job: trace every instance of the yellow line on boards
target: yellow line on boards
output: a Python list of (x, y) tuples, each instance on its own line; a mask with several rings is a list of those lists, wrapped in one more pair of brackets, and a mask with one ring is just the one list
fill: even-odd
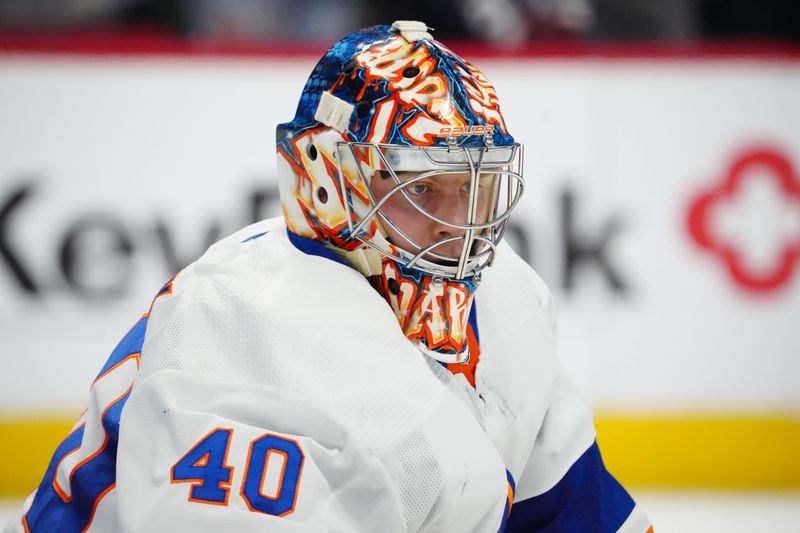
[(24, 497), (37, 487), (41, 481), (50, 460), (57, 447), (70, 431), (77, 418), (57, 417), (48, 418), (40, 417), (32, 418), (2, 417), (0, 421), (0, 457), (6, 458), (0, 472), (0, 497)]
[(756, 489), (800, 489), (800, 413), (796, 414), (714, 415), (598, 415), (596, 419), (597, 438), (607, 467), (624, 485), (666, 488)]
[[(800, 489), (800, 415), (625, 415), (600, 413), (596, 420), (598, 440), (607, 467), (625, 486), (655, 488), (764, 489)], [(7, 458), (0, 474), (0, 497), (23, 497), (38, 486), (54, 451), (73, 426), (75, 419), (64, 417), (0, 417), (0, 456)]]

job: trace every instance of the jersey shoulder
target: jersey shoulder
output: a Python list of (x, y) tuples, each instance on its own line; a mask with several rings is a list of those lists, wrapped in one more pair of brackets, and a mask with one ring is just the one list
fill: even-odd
[(323, 409), (345, 426), (358, 427), (361, 435), (376, 449), (410, 427), (430, 403), (443, 394), (440, 381), (432, 374), (424, 358), (404, 337), (389, 306), (358, 271), (327, 258), (306, 254), (291, 243), (281, 220), (273, 220), (247, 228), (215, 244), (201, 258), (175, 277), (171, 293), (155, 299), (142, 352), (142, 379), (165, 369), (185, 374), (208, 377), (229, 386), (265, 388), (288, 391)]
[(498, 247), (492, 266), (486, 269), (477, 298), (479, 312), (483, 306), (492, 308), (494, 315), (501, 315), (505, 322), (495, 326), (502, 330), (513, 329), (523, 322), (533, 320), (544, 320), (555, 337), (556, 331), (556, 316), (553, 296), (549, 288), (539, 274), (516, 253), (504, 240)]

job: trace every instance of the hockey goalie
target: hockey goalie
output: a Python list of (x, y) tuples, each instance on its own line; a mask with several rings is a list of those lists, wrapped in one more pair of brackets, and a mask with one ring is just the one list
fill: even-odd
[(524, 189), (523, 148), (508, 132), (495, 89), (476, 68), (433, 39), (422, 22), (400, 21), (352, 33), (332, 46), (315, 67), (302, 92), (294, 119), (276, 128), (282, 218), (258, 222), (217, 243), (157, 292), (151, 307), (114, 350), (92, 385), (88, 409), (56, 450), (41, 483), (6, 528), (6, 532), (360, 532), (491, 532), (651, 532), (649, 520), (604, 466), (595, 439), (591, 409), (562, 373), (557, 354), (551, 296), (541, 279), (501, 239)]

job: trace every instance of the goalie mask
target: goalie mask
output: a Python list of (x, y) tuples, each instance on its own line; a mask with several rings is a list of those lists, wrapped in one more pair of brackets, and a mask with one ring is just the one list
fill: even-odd
[(482, 269), (491, 264), (495, 249), (522, 191), (522, 149), (507, 132), (494, 89), (479, 71), (432, 38), (422, 22), (400, 21), (390, 26), (377, 26), (348, 35), (332, 47), (318, 63), (305, 86), (293, 121), (277, 126), (277, 142), (281, 206), (290, 232), (322, 243), (363, 274), (389, 303), (407, 337), (424, 353), (444, 363), (468, 361), (467, 322)]

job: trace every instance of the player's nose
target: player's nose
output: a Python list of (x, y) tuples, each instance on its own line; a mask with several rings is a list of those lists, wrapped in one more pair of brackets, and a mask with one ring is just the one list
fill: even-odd
[[(431, 228), (432, 240), (437, 241), (454, 237), (462, 237), (466, 232), (463, 228), (453, 227), (453, 225), (462, 225), (466, 224), (468, 217), (468, 200), (462, 195), (457, 193), (445, 195), (437, 204), (436, 209), (432, 213), (436, 218)], [(457, 249), (459, 249), (462, 243), (457, 239), (443, 245), (440, 249), (446, 255), (457, 255)]]

